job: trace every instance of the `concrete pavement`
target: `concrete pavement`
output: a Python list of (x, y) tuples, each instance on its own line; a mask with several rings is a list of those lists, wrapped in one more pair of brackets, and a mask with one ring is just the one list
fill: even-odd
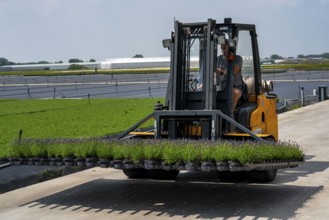
[(321, 190), (304, 203), (296, 212), (296, 219), (328, 219), (329, 213), (328, 205), (329, 203), (329, 146), (329, 101), (325, 101), (312, 105), (279, 115), (279, 138), (282, 140), (294, 140), (301, 145), (306, 155), (306, 163), (300, 168), (290, 171), (294, 172), (304, 171), (304, 175), (299, 176), (297, 180), (286, 184), (308, 187), (321, 187)]
[(292, 140), (300, 144), (306, 153), (306, 163), (296, 168), (279, 170), (276, 180), (269, 184), (251, 184), (246, 182), (234, 184), (223, 183), (217, 179), (215, 173), (195, 172), (181, 172), (176, 181), (135, 180), (127, 179), (120, 171), (112, 169), (93, 168), (77, 173), (12, 191), (0, 195), (0, 219), (88, 219), (92, 218), (103, 219), (197, 219), (316, 219), (327, 219), (329, 215), (328, 203), (329, 205), (329, 143), (329, 101), (319, 103), (279, 115), (279, 136), (281, 140)]

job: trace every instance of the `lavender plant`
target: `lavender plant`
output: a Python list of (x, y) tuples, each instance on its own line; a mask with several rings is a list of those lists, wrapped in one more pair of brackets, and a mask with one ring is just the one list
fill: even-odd
[(7, 148), (4, 152), (3, 150), (2, 153), (6, 156), (4, 157), (12, 158), (16, 158), (21, 157), (21, 153), (20, 153), (18, 144), (17, 143), (13, 144), (13, 145), (9, 147), (8, 145)]
[(182, 153), (182, 158), (184, 161), (185, 162), (199, 162), (200, 160), (200, 148), (198, 148), (198, 146), (195, 141), (186, 140), (182, 143), (184, 143)]
[(194, 140), (125, 140), (121, 141), (117, 140), (100, 141), (94, 140), (75, 140), (48, 139), (44, 140), (26, 140), (9, 145), (0, 153), (0, 157), (72, 157), (86, 158), (91, 157), (98, 157), (98, 158), (119, 160), (128, 159), (135, 161), (150, 160), (161, 160), (166, 164), (171, 165), (177, 162), (188, 162), (209, 161), (213, 160), (222, 162), (235, 161), (243, 164), (250, 163), (262, 163), (275, 160), (303, 160), (303, 152), (298, 144), (293, 142), (281, 142), (277, 143), (269, 142), (237, 142), (221, 141), (217, 142)]
[(226, 141), (222, 141), (222, 142), (212, 144), (214, 145), (214, 153), (213, 151), (214, 160), (220, 162), (229, 162), (227, 161), (231, 160), (230, 155), (230, 153), (233, 149), (230, 143)]
[(75, 144), (77, 146), (74, 149), (74, 156), (80, 158), (85, 158), (96, 157), (96, 147), (97, 143), (94, 141), (87, 141), (83, 142), (79, 142)]
[(30, 146), (28, 143), (18, 143), (14, 146), (13, 153), (16, 153), (16, 156), (19, 157), (23, 158), (27, 158), (32, 156)]
[(201, 161), (214, 161), (215, 159), (214, 155), (215, 149), (214, 145), (210, 142), (202, 142), (200, 147), (199, 145), (200, 151), (200, 157)]
[(65, 144), (61, 144), (59, 148), (61, 149), (61, 157), (66, 158), (73, 158), (74, 156), (75, 148), (75, 144), (71, 144), (63, 143)]
[(95, 151), (96, 151), (96, 156), (99, 158), (110, 160), (113, 159), (113, 146), (111, 142), (104, 142), (106, 141), (100, 142), (101, 141), (97, 142), (97, 143)]
[(144, 160), (145, 156), (144, 155), (144, 149), (143, 144), (144, 146), (144, 141), (138, 140), (134, 140), (129, 142), (130, 144), (129, 148), (127, 148), (131, 151), (129, 155), (129, 159), (136, 163), (136, 162), (140, 162)]
[(235, 148), (236, 157), (236, 161), (242, 163), (240, 164), (255, 163), (260, 163), (261, 161), (260, 155), (259, 146), (255, 145), (257, 146), (250, 145), (249, 143), (243, 143), (243, 144)]
[(43, 158), (47, 156), (47, 145), (43, 144), (41, 144), (33, 143), (33, 145), (32, 143), (30, 147), (31, 155), (34, 157), (38, 157)]
[(166, 140), (163, 146), (163, 155), (162, 159), (164, 163), (168, 165), (172, 165), (178, 162), (181, 162), (182, 160), (182, 152), (184, 148), (183, 144), (179, 142), (182, 142), (180, 141), (176, 141), (176, 142)]
[(112, 144), (113, 144), (112, 147), (113, 159), (116, 160), (123, 160), (124, 158), (124, 152), (123, 147), (124, 147), (122, 143), (123, 142), (117, 141), (113, 141)]
[(148, 140), (144, 142), (144, 152), (145, 160), (161, 160), (163, 157), (163, 145), (162, 147), (161, 141), (155, 140)]

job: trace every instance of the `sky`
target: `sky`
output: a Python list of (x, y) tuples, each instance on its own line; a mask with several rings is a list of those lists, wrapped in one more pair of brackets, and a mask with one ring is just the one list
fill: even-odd
[(162, 47), (162, 40), (169, 37), (174, 28), (174, 19), (183, 22), (206, 22), (209, 17), (221, 23), (225, 17), (231, 17), (233, 22), (240, 23), (255, 24), (258, 35), (259, 50), (262, 58), (277, 54), (284, 57), (295, 57), (300, 54), (321, 54), (329, 51), (329, 0), (236, 0), (232, 1), (212, 0), (27, 0), (0, 0), (0, 56), (14, 62), (33, 62), (44, 61), (55, 62), (60, 61), (67, 62), (71, 58), (76, 58), (86, 61), (93, 59), (100, 61), (110, 58), (132, 57), (137, 54), (141, 54), (145, 57), (169, 56), (168, 50)]

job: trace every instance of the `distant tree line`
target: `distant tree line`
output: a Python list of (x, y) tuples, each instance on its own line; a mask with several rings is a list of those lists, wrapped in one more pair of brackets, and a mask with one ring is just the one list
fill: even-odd
[(68, 69), (69, 70), (85, 70), (89, 68), (82, 65), (76, 64), (71, 64)]
[[(82, 63), (85, 61), (75, 58), (71, 58), (70, 60), (69, 58), (69, 63)], [(94, 59), (90, 59), (89, 62), (96, 62), (96, 60)]]
[[(34, 62), (20, 63), (13, 62), (8, 60), (9, 59), (3, 58), (0, 57), (0, 66), (13, 65), (22, 65), (39, 64), (52, 64), (51, 62), (45, 61)], [(69, 63), (82, 63), (85, 61), (75, 58), (71, 58), (73, 59), (69, 59)], [(94, 59), (90, 59), (89, 62), (96, 62), (96, 60)], [(54, 64), (61, 63), (63, 63), (63, 61), (56, 61), (58, 62), (54, 62)]]
[[(22, 63), (17, 63), (10, 61), (5, 58), (0, 58), (0, 66), (13, 65), (18, 65), (37, 64), (52, 64), (51, 62), (45, 61), (34, 62)], [(300, 54), (296, 57), (298, 58), (305, 58), (309, 59), (316, 58), (322, 58), (329, 59), (329, 54), (327, 51), (326, 53), (318, 54), (310, 54), (308, 55)], [(273, 54), (269, 57), (271, 58), (266, 57), (265, 59), (269, 59), (275, 60), (279, 59), (283, 59), (285, 58), (277, 54)], [(76, 58), (71, 58), (70, 60), (69, 58), (69, 63), (75, 64), (76, 63), (84, 63), (84, 61), (80, 59)], [(143, 55), (141, 54), (137, 54), (132, 58), (143, 58)], [(89, 62), (96, 62), (96, 60), (94, 59), (90, 59)], [(53, 63), (59, 63), (63, 63), (63, 61), (58, 61)]]
[[(326, 53), (318, 54), (311, 54), (307, 55), (301, 54), (296, 57), (298, 58), (307, 58), (305, 59), (320, 58), (329, 59), (329, 54), (327, 51)], [(281, 56), (276, 54), (274, 54), (270, 56), (270, 59), (274, 60), (283, 59), (285, 58)], [(269, 58), (264, 58), (267, 59)]]
[(305, 55), (301, 54), (296, 57), (300, 58), (310, 58), (308, 59), (313, 58), (324, 58), (329, 59), (329, 53), (327, 52), (328, 53), (318, 54), (313, 54)]
[(271, 55), (270, 59), (276, 60), (279, 59), (285, 59), (281, 56), (276, 54), (272, 54), (274, 55)]

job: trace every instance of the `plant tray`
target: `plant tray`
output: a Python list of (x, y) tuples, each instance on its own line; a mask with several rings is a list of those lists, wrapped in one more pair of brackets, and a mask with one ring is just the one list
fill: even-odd
[[(305, 160), (299, 161), (274, 161), (263, 163), (254, 163), (242, 164), (238, 162), (234, 162), (230, 161), (226, 163), (227, 162), (188, 162), (184, 163), (182, 162), (171, 165), (165, 164), (164, 162), (157, 160), (145, 160), (144, 163), (134, 163), (131, 161), (125, 161), (117, 160), (111, 161), (99, 160), (95, 159), (87, 162), (87, 168), (89, 163), (93, 164), (88, 166), (99, 166), (103, 168), (107, 168), (112, 167), (116, 169), (127, 169), (142, 168), (148, 170), (156, 170), (160, 169), (167, 170), (178, 170), (201, 171), (207, 172), (216, 171), (230, 171), (234, 172), (241, 171), (264, 170), (275, 169), (279, 169), (294, 168), (300, 165), (304, 164)], [(63, 165), (63, 161), (55, 159), (56, 163), (49, 163), (50, 166), (58, 166)], [(20, 160), (15, 158), (10, 160), (11, 165), (22, 165), (24, 164), (15, 162)], [(79, 165), (79, 163), (70, 163), (65, 166), (74, 166)], [(30, 163), (30, 165), (38, 165), (35, 163)], [(79, 160), (83, 160), (80, 157)]]

